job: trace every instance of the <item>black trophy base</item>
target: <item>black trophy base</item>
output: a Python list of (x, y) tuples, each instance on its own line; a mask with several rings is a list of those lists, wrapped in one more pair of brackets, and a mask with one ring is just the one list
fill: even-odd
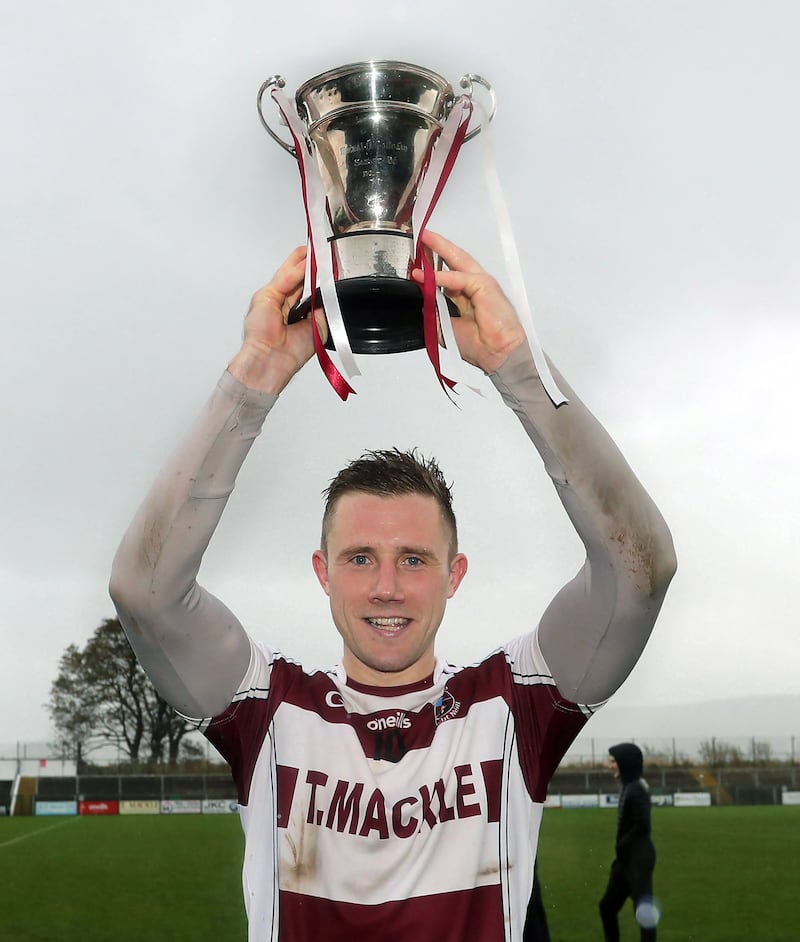
[[(419, 285), (406, 279), (382, 276), (365, 276), (336, 281), (337, 296), (353, 354), (388, 354), (424, 349), (423, 306), (422, 292)], [(292, 324), (309, 316), (311, 308), (311, 298), (307, 297), (290, 310), (288, 320)], [(446, 298), (450, 316), (459, 316), (457, 309), (451, 300)], [(322, 307), (320, 292), (318, 288), (315, 295), (315, 307)], [(329, 335), (324, 347), (330, 350), (336, 349)]]

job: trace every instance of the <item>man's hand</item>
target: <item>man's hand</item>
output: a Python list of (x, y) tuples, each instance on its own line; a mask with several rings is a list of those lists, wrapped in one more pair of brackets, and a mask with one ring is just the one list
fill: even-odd
[[(525, 332), (514, 308), (495, 279), (484, 270), (471, 256), (442, 236), (426, 230), (422, 237), (423, 245), (441, 257), (448, 270), (436, 271), (436, 282), (458, 307), (461, 317), (452, 319), (453, 330), (462, 358), (488, 373), (496, 371), (514, 350), (526, 340)], [(422, 270), (414, 269), (413, 276), (418, 283), (423, 281)]]
[[(245, 321), (242, 347), (228, 365), (228, 371), (247, 387), (278, 394), (314, 354), (312, 329), (310, 317), (289, 326), (286, 320), (290, 309), (299, 298), (302, 290), (305, 270), (306, 247), (296, 248), (278, 270), (271, 281), (254, 295)], [(324, 339), (326, 327), (320, 327)]]

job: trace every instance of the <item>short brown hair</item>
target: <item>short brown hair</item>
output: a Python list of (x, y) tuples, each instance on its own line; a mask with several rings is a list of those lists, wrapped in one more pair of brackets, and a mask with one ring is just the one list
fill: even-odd
[(416, 448), (405, 452), (395, 448), (387, 450), (371, 450), (363, 452), (359, 458), (352, 461), (335, 476), (323, 492), (325, 503), (322, 525), (321, 548), (325, 551), (333, 513), (337, 502), (344, 494), (356, 492), (386, 497), (416, 494), (433, 497), (438, 504), (445, 527), (450, 531), (450, 555), (455, 555), (458, 546), (457, 525), (452, 506), (452, 493), (435, 459), (420, 455)]

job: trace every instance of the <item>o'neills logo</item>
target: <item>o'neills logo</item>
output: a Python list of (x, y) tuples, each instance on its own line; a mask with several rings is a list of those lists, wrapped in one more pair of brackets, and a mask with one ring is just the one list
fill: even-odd
[(434, 718), (436, 726), (445, 721), (452, 718), (458, 714), (461, 704), (445, 689), (442, 695), (436, 703), (434, 707)]
[(411, 720), (403, 710), (387, 716), (376, 716), (365, 724), (370, 731), (380, 731), (390, 729), (405, 730), (410, 729), (412, 725)]

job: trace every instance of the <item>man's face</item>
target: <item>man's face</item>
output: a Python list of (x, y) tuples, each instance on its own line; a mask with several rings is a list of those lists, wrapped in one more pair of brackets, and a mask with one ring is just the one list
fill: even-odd
[(619, 778), (619, 769), (618, 764), (615, 758), (611, 757), (609, 761), (608, 766), (612, 773), (615, 778)]
[(315, 572), (330, 601), (332, 616), (344, 643), (343, 664), (349, 677), (363, 684), (386, 686), (414, 683), (433, 673), (435, 639), (448, 600), (454, 594), (467, 570), (467, 558), (460, 553), (450, 558), (450, 537), (434, 498), (416, 493), (389, 498), (356, 492), (344, 494), (336, 503), (328, 532), (326, 551), (318, 550), (311, 557)]

